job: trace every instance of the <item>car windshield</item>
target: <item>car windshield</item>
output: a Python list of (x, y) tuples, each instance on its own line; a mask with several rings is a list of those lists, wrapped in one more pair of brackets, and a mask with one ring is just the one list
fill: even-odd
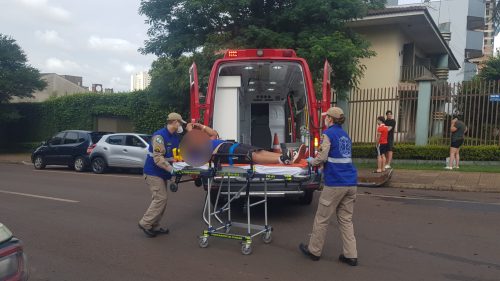
[(149, 144), (151, 140), (151, 137), (153, 136), (149, 135), (139, 135), (145, 142)]

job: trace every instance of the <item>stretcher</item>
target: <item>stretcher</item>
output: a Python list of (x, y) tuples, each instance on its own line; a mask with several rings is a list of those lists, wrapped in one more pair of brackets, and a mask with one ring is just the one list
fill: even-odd
[[(207, 165), (199, 167), (191, 167), (187, 163), (179, 162), (173, 163), (175, 180), (170, 187), (172, 191), (177, 190), (177, 184), (191, 180), (181, 180), (185, 176), (201, 178), (206, 187), (206, 195), (203, 210), (203, 219), (207, 227), (199, 238), (199, 247), (204, 248), (208, 247), (208, 237), (214, 237), (241, 241), (241, 253), (248, 256), (252, 251), (252, 238), (261, 235), (264, 243), (272, 243), (272, 228), (268, 221), (268, 183), (272, 181), (281, 181), (285, 184), (291, 182), (306, 182), (314, 176), (311, 167), (304, 161), (299, 164), (289, 165), (255, 165), (249, 155), (225, 154), (214, 154)], [(232, 221), (231, 204), (242, 196), (246, 197), (245, 205), (246, 221), (242, 222)], [(251, 224), (251, 209), (259, 205), (264, 205), (264, 225)], [(256, 202), (250, 202), (250, 192), (255, 182), (263, 183), (264, 188), (260, 199)], [(251, 164), (221, 164), (220, 158), (229, 157), (245, 159)], [(235, 179), (243, 182), (235, 192), (220, 193), (224, 184), (229, 192)], [(233, 228), (244, 229), (245, 234), (232, 232)], [(226, 202), (223, 204), (219, 204), (221, 200)], [(215, 201), (210, 197), (215, 196)]]

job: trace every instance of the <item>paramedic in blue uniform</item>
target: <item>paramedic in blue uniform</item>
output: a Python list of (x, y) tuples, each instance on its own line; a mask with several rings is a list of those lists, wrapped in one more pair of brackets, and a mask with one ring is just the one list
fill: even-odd
[(339, 225), (343, 248), (342, 254), (338, 257), (340, 261), (353, 266), (357, 266), (357, 251), (352, 218), (357, 189), (357, 171), (352, 162), (352, 143), (350, 137), (342, 128), (345, 118), (342, 109), (335, 107), (331, 107), (325, 114), (325, 124), (327, 128), (323, 133), (321, 145), (318, 154), (315, 158), (308, 158), (308, 162), (313, 166), (324, 165), (323, 173), (324, 181), (324, 185), (319, 200), (318, 206), (313, 225), (312, 233), (308, 244), (300, 243), (299, 248), (303, 254), (316, 261), (320, 259), (326, 236), (329, 223), (331, 216), (336, 216)]
[(186, 123), (178, 113), (170, 113), (167, 118), (167, 122), (165, 127), (153, 133), (149, 150), (144, 167), (144, 174), (145, 180), (152, 194), (152, 199), (151, 204), (138, 224), (140, 229), (149, 237), (154, 237), (158, 234), (166, 234), (170, 231), (166, 228), (161, 228), (160, 223), (165, 211), (167, 203), (167, 188), (169, 180), (172, 178), (173, 168), (171, 164), (173, 155), (173, 149), (179, 147), (180, 140), (179, 136), (183, 131), (182, 125)]

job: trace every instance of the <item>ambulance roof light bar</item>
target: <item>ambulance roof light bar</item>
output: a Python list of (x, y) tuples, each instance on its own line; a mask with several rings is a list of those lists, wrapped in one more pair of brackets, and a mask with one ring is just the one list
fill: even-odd
[(240, 58), (261, 57), (297, 57), (296, 52), (291, 49), (242, 49), (240, 50), (227, 50), (225, 53), (224, 58)]

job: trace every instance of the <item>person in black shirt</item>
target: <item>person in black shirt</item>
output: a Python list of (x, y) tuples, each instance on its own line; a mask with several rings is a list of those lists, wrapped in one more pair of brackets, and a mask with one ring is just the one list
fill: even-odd
[(386, 153), (386, 162), (385, 169), (390, 169), (393, 155), (394, 137), (394, 132), (396, 124), (396, 122), (393, 117), (393, 114), (391, 110), (387, 110), (386, 113), (386, 119), (384, 123), (388, 128), (389, 129), (388, 136), (388, 148)]
[(455, 169), (459, 169), (459, 159), (460, 161), (459, 153), (461, 145), (464, 143), (464, 135), (468, 130), (465, 124), (460, 120), (458, 115), (454, 115), (452, 119), (450, 129), (451, 133), (450, 156), (448, 165), (445, 168), (449, 170)]

